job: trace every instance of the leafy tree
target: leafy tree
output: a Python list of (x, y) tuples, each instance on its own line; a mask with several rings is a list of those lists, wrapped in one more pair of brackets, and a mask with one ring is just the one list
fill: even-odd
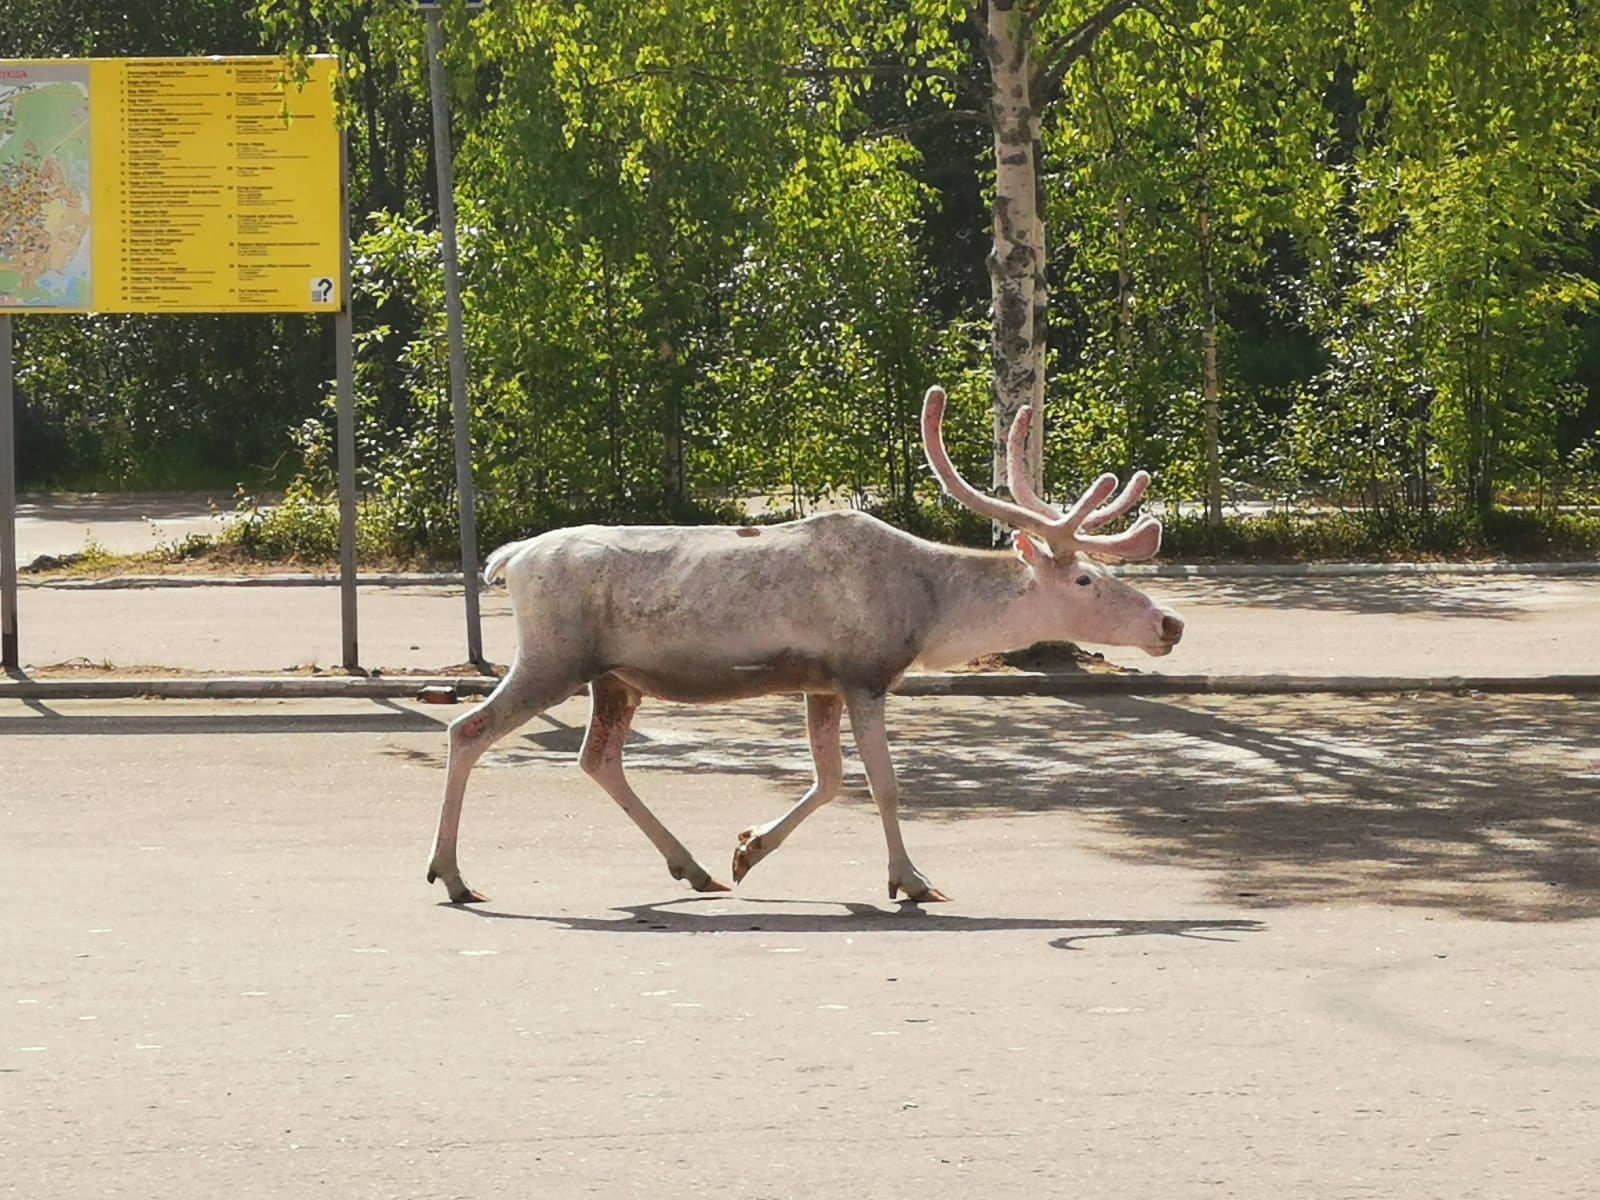
[(742, 464), (741, 475), (788, 492), (794, 512), (843, 492), (862, 502), (880, 496), (902, 511), (910, 501), (922, 458), (916, 416), (921, 397), (919, 383), (937, 356), (934, 332), (923, 307), (912, 237), (923, 191), (898, 167), (909, 154), (903, 147), (824, 138), (794, 166), (779, 188), (759, 241), (748, 247), (731, 280), (727, 324), (716, 373), (718, 391), (733, 400), (726, 408), (728, 442), (737, 447), (781, 446), (781, 456)]
[[(448, 44), (459, 144), (457, 159), (479, 470), (490, 532), (518, 511), (539, 525), (590, 512), (614, 518), (693, 518), (709, 498), (736, 486), (792, 486), (803, 503), (824, 489), (853, 485), (865, 496), (887, 472), (894, 495), (910, 492), (907, 427), (930, 329), (921, 317), (912, 229), (924, 195), (911, 183), (901, 142), (840, 138), (842, 99), (811, 72), (765, 69), (730, 76), (727, 63), (770, 63), (793, 23), (776, 9), (749, 23), (706, 5), (693, 38), (680, 11), (618, 4), (574, 12), (539, 6), (496, 7), (467, 22), (455, 11)], [(441, 474), (423, 462), (443, 454), (436, 416), (443, 391), (440, 331), (430, 297), (433, 244), (423, 221), (382, 218), (359, 244), (362, 303), (399, 307), (363, 344), (363, 429), (380, 494), (412, 505), (415, 537), (431, 542), (449, 504)], [(417, 39), (416, 16), (392, 7), (375, 13), (369, 38), (395, 52)], [(763, 406), (760, 388), (793, 347), (805, 361)], [(300, 6), (327, 29), (349, 20), (349, 5)], [(371, 381), (395, 387), (392, 405), (366, 391)], [(413, 502), (437, 483), (445, 493), (423, 511)], [(795, 402), (827, 400), (820, 422)]]
[(1224, 407), (1225, 359), (1236, 340), (1227, 320), (1234, 309), (1247, 314), (1258, 330), (1268, 308), (1293, 322), (1292, 293), (1283, 280), (1316, 251), (1331, 199), (1322, 160), (1329, 142), (1329, 112), (1318, 84), (1328, 73), (1332, 46), (1317, 30), (1306, 31), (1300, 6), (1235, 6), (1201, 0), (1174, 12), (1132, 15), (1102, 39), (1083, 71), (1086, 86), (1049, 140), (1064, 168), (1059, 185), (1071, 199), (1072, 256), (1064, 274), (1068, 296), (1088, 325), (1088, 335), (1068, 374), (1068, 389), (1082, 409), (1064, 432), (1081, 458), (1086, 443), (1110, 430), (1128, 460), (1162, 468), (1167, 483), (1204, 495), (1209, 522), (1220, 521), (1223, 487), (1221, 432), (1226, 406), (1236, 427), (1247, 406), (1236, 381)]
[(1350, 215), (1333, 250), (1339, 261), (1318, 280), (1316, 319), (1331, 353), (1330, 367), (1297, 422), (1304, 460), (1361, 481), (1372, 503), (1425, 517), (1432, 507), (1430, 480), (1435, 472), (1482, 518), (1504, 486), (1536, 480), (1557, 468), (1557, 427), (1580, 400), (1573, 383), (1583, 318), (1600, 299), (1593, 271), (1593, 199), (1600, 186), (1596, 46), (1600, 44), (1600, 14), (1591, 6), (1533, 3), (1496, 10), (1441, 11), (1426, 5), (1362, 27), (1373, 53), (1355, 84), (1365, 97), (1361, 146), (1343, 172)]

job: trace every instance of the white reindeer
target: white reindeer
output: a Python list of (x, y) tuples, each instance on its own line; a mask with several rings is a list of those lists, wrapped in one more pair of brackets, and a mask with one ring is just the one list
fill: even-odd
[(428, 880), (442, 879), (456, 904), (484, 900), (463, 881), (457, 858), (458, 827), (468, 775), (477, 758), (496, 740), (588, 684), (592, 710), (579, 761), (661, 852), (672, 875), (702, 892), (726, 891), (643, 804), (624, 776), (622, 753), (630, 723), (643, 697), (704, 703), (783, 692), (804, 692), (815, 780), (802, 799), (780, 818), (740, 833), (731, 868), (735, 883), (839, 791), (842, 781), (840, 716), (846, 710), (888, 843), (888, 896), (903, 890), (911, 901), (944, 900), (907, 855), (897, 817), (898, 789), (885, 729), (885, 699), (890, 687), (913, 665), (938, 668), (1052, 639), (1135, 646), (1153, 655), (1167, 654), (1182, 637), (1183, 621), (1093, 561), (1149, 558), (1159, 547), (1161, 526), (1148, 515), (1117, 536), (1090, 532), (1134, 507), (1150, 481), (1143, 471), (1109, 504), (1117, 479), (1103, 474), (1065, 514), (1047, 505), (1028, 486), (1022, 450), (1031, 413), (1020, 412), (1008, 440), (1008, 481), (1016, 504), (979, 493), (957, 474), (942, 442), (945, 393), (936, 386), (926, 393), (921, 425), (928, 462), (948, 493), (974, 511), (1014, 527), (1014, 552), (949, 547), (916, 537), (861, 512), (830, 512), (771, 527), (573, 527), (502, 546), (489, 557), (483, 576), (490, 582), (504, 569), (517, 623), (518, 657), (485, 704), (451, 723), (444, 795)]

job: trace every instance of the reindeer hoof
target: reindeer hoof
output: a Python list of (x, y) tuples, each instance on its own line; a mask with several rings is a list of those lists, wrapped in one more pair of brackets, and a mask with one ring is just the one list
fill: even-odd
[(889, 898), (893, 901), (902, 889), (906, 892), (906, 903), (923, 903), (948, 902), (950, 898), (924, 881), (916, 886), (901, 883), (900, 881), (891, 879), (888, 885)]
[(696, 892), (729, 892), (733, 890), (727, 885), (720, 883), (696, 863), (691, 862), (688, 866), (669, 866), (669, 872), (674, 879), (686, 880)]
[(739, 844), (733, 851), (732, 872), (735, 883), (741, 882), (748, 873), (768, 852), (762, 836), (755, 833), (754, 829), (747, 829), (739, 834)]
[(447, 871), (443, 873), (435, 867), (430, 866), (427, 875), (427, 882), (431, 884), (443, 877), (446, 884), (450, 902), (456, 904), (482, 903), (488, 901), (487, 897), (468, 887), (457, 873)]
[(450, 903), (456, 905), (483, 903), (488, 901), (488, 897), (469, 887), (458, 878), (454, 883), (447, 882)]

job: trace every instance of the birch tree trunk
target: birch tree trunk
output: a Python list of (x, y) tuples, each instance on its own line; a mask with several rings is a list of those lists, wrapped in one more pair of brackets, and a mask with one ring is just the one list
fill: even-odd
[(997, 491), (1005, 487), (1005, 442), (1011, 424), (1020, 408), (1033, 405), (1036, 416), (1029, 434), (1029, 471), (1037, 489), (1041, 487), (1046, 312), (1048, 300), (1045, 272), (1044, 225), (1038, 197), (1037, 154), (1041, 123), (1032, 103), (1033, 69), (1024, 13), (1015, 0), (990, 0), (984, 46), (992, 77), (991, 117), (994, 131), (996, 174), (992, 248), (988, 259), (993, 307), (991, 357), (994, 374), (992, 392), (994, 423), (993, 482)]

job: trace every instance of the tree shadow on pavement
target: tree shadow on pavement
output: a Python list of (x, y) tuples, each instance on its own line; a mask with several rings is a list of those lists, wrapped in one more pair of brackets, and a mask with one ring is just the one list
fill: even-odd
[(84, 713), (61, 707), (60, 702), (22, 701), (35, 716), (0, 716), (0, 735), (43, 736), (213, 736), (233, 734), (273, 734), (443, 732), (439, 719), (384, 700), (374, 701), (371, 710), (354, 712), (240, 711), (232, 713), (134, 710), (114, 713)]
[[(763, 933), (767, 934), (860, 933), (966, 933), (1039, 931), (1063, 933), (1049, 943), (1056, 949), (1081, 949), (1077, 943), (1094, 939), (1157, 936), (1228, 942), (1237, 941), (1237, 934), (1263, 931), (1263, 922), (1246, 919), (1183, 920), (1073, 919), (966, 916), (933, 912), (911, 901), (887, 909), (857, 902), (806, 902), (737, 898), (689, 897), (614, 908), (619, 915), (611, 918), (510, 913), (474, 905), (440, 904), (483, 919), (533, 921), (576, 931), (606, 933)], [(791, 911), (799, 904), (808, 911)]]
[[(1095, 850), (1132, 861), (1160, 861), (1212, 873), (1221, 896), (1256, 906), (1352, 901), (1429, 907), (1500, 920), (1558, 920), (1600, 917), (1600, 703), (1557, 696), (1429, 695), (1360, 698), (1324, 696), (1043, 699), (896, 704), (891, 711), (891, 738), (902, 785), (902, 811), (908, 820), (1063, 811), (1080, 815)], [(645, 709), (627, 758), (648, 801), (648, 772), (713, 772), (761, 777), (798, 798), (810, 781), (810, 761), (798, 703), (768, 701), (740, 705)], [(571, 762), (581, 729), (540, 731), (501, 752), (500, 762)], [(844, 804), (869, 804), (857, 763), (849, 762)]]
[(1122, 858), (1180, 860), (1219, 874), (1221, 891), (1264, 905), (1348, 900), (1445, 908), (1470, 916), (1506, 920), (1561, 920), (1600, 915), (1600, 704), (1560, 697), (1455, 697), (1429, 695), (1358, 700), (1304, 697), (1229, 703), (1201, 697), (1178, 702), (1127, 697), (1104, 700), (1097, 706), (1165, 742), (1147, 770), (1118, 765), (1104, 788), (1077, 787), (1076, 803), (1119, 837), (1111, 851)]
[(63, 495), (23, 494), (18, 497), (18, 517), (43, 520), (83, 523), (162, 521), (211, 517), (215, 506), (230, 506), (234, 498), (224, 490), (211, 493), (79, 493)]

